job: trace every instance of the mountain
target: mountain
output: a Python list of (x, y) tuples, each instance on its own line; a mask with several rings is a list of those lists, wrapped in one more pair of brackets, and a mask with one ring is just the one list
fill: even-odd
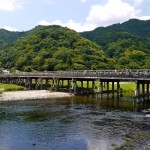
[(20, 38), (16, 38), (15, 42), (10, 44), (0, 51), (0, 57), (1, 65), (8, 68), (12, 68), (24, 71), (39, 70), (37, 71), (52, 70), (74, 70), (105, 69), (114, 68), (113, 60), (106, 56), (104, 52), (100, 46), (84, 38), (78, 33), (74, 31), (64, 27), (53, 25), (55, 26), (38, 26), (22, 35), (22, 32)]
[(135, 68), (133, 69), (142, 68), (150, 68), (150, 20), (146, 21), (139, 20), (135, 19), (132, 19), (128, 21), (121, 24), (116, 24), (106, 27), (99, 27), (92, 31), (79, 33), (84, 37), (92, 41), (101, 46), (102, 46), (102, 48), (105, 52), (110, 58), (113, 58), (117, 65), (116, 68)]
[(136, 19), (130, 19), (130, 20), (121, 24), (114, 24), (110, 26), (106, 27), (99, 27), (92, 31), (82, 32), (81, 33), (82, 36), (102, 46), (106, 46), (109, 43), (117, 41), (119, 39), (136, 38), (141, 39), (146, 38), (150, 38), (150, 20), (144, 21)]
[(8, 31), (4, 29), (0, 29), (0, 42), (6, 43), (9, 44), (14, 42), (19, 38), (25, 35), (27, 33), (25, 32), (14, 32)]
[(11, 32), (0, 28), (0, 67), (8, 68), (13, 70), (30, 71), (42, 71), (47, 70), (51, 71), (56, 70), (70, 70), (111, 69), (124, 69), (128, 68), (133, 69), (150, 69), (150, 21), (143, 21), (135, 19), (132, 19), (128, 21), (121, 24), (116, 24), (106, 27), (99, 27), (92, 31), (86, 32), (78, 33), (70, 29), (56, 25), (50, 26), (38, 26), (28, 31), (24, 32)]

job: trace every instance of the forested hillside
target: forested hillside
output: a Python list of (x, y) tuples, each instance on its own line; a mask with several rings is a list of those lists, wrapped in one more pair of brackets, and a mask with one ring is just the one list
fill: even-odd
[(6, 43), (9, 44), (14, 42), (19, 38), (25, 35), (27, 33), (25, 32), (14, 32), (8, 31), (4, 29), (0, 29), (0, 42)]
[(26, 32), (12, 32), (2, 29), (0, 31), (0, 67), (8, 68), (14, 70), (29, 71), (60, 70), (70, 70), (109, 69), (124, 69), (128, 68), (135, 69), (140, 69), (145, 68), (150, 69), (150, 21), (142, 21), (134, 19), (128, 21), (121, 24), (116, 24), (106, 27), (100, 27), (92, 31), (87, 32), (79, 33), (64, 27), (53, 25), (55, 26), (38, 26), (31, 30)]
[(148, 21), (143, 21), (135, 19), (132, 19), (128, 21), (121, 24), (116, 24), (106, 27), (99, 27), (92, 31), (86, 32), (81, 33), (82, 36), (98, 44), (99, 45), (101, 45), (106, 54), (111, 58), (113, 58), (117, 65), (116, 68), (137, 68), (150, 68), (150, 20)]
[(40, 71), (47, 70), (67, 70), (100, 69), (105, 69), (114, 68), (113, 60), (106, 56), (104, 52), (101, 47), (94, 43), (80, 36), (80, 34), (67, 28), (62, 27), (58, 26), (38, 26), (33, 29), (27, 32), (25, 36), (20, 38), (14, 43), (8, 46), (1, 50), (0, 61), (1, 59), (1, 65), (4, 65), (6, 67), (24, 71), (31, 71), (36, 70)]

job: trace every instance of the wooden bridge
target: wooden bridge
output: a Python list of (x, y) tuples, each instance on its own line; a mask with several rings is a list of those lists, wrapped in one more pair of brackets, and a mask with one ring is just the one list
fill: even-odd
[[(112, 93), (116, 92), (119, 93), (121, 89), (120, 88), (120, 82), (135, 82), (136, 84), (135, 94), (135, 98), (140, 99), (138, 98), (145, 99), (150, 99), (150, 69), (140, 70), (131, 70), (127, 69), (125, 70), (90, 70), (68, 71), (55, 71), (33, 72), (28, 72), (10, 73), (0, 74), (0, 83), (12, 83), (24, 86), (27, 89), (48, 89), (52, 88), (56, 91), (61, 90), (72, 90), (74, 94), (82, 94), (85, 92), (85, 88), (83, 88), (83, 83), (86, 82), (86, 92), (95, 92), (103, 94), (104, 93)], [(96, 89), (95, 85), (95, 81), (99, 81), (99, 85)], [(91, 82), (92, 86), (92, 88), (88, 87), (90, 82)], [(78, 88), (78, 85), (80, 81), (80, 88)], [(117, 87), (116, 90), (114, 85), (115, 85), (115, 83)], [(64, 83), (66, 84), (68, 85), (64, 85)], [(106, 86), (105, 88), (104, 90), (104, 86)]]

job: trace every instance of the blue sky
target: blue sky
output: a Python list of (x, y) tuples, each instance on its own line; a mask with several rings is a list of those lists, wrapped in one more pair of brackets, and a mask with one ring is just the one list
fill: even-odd
[(4, 28), (11, 31), (26, 31), (31, 29), (38, 25), (50, 25), (55, 24), (68, 27), (79, 32), (92, 30), (97, 27), (111, 25), (115, 23), (121, 23), (128, 20), (132, 18), (137, 18), (142, 20), (146, 20), (150, 19), (150, 10), (149, 8), (150, 4), (150, 0), (0, 0), (0, 28)]

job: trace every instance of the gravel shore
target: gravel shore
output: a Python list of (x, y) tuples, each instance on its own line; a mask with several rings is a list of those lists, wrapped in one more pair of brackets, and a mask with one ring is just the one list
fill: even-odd
[(72, 95), (68, 93), (58, 92), (52, 92), (45, 90), (35, 90), (33, 91), (19, 91), (7, 92), (3, 92), (1, 96), (0, 97), (0, 101), (4, 101), (19, 100), (35, 99), (41, 99), (56, 98), (65, 97), (69, 97)]

